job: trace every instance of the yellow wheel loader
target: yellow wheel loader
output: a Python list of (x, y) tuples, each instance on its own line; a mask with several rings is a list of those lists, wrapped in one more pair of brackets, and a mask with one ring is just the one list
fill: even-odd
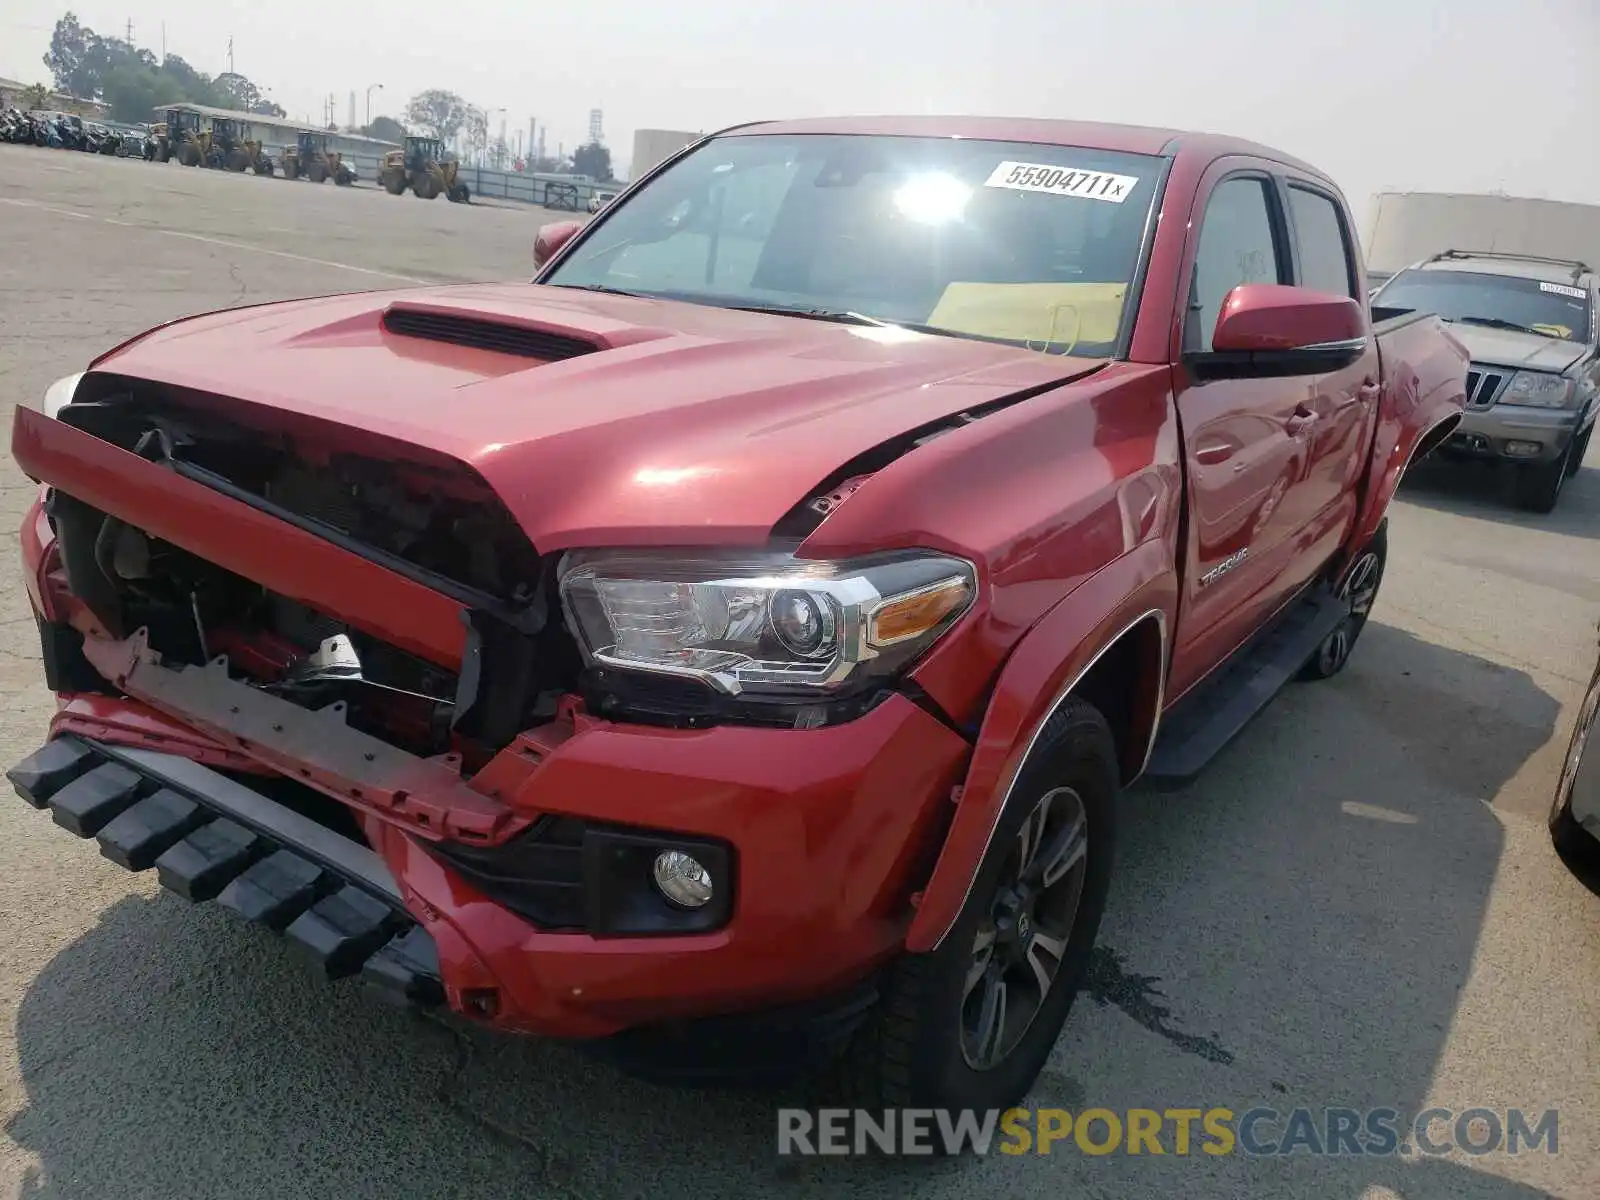
[(250, 169), (257, 175), (273, 175), (274, 167), (270, 158), (264, 153), (261, 142), (252, 138), (252, 128), (249, 123), (229, 118), (212, 118), (209, 143), (204, 159), (204, 166), (238, 172)]
[(470, 191), (466, 183), (458, 179), (458, 163), (444, 160), (442, 143), (438, 138), (407, 136), (402, 149), (388, 151), (379, 175), (380, 184), (392, 195), (400, 195), (409, 187), (415, 196), (430, 200), (443, 193), (452, 203), (470, 203)]
[(342, 162), (342, 154), (328, 150), (328, 134), (316, 131), (302, 130), (297, 133), (297, 145), (284, 150), (282, 165), (285, 176), (290, 179), (306, 178), (313, 183), (321, 183), (331, 177), (338, 186), (348, 186), (354, 182), (354, 172)]

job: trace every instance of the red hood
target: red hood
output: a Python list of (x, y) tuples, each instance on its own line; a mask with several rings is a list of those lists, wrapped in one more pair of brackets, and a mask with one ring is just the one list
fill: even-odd
[[(161, 328), (96, 362), (94, 369), (166, 383), (366, 429), (467, 462), (493, 486), (542, 552), (579, 544), (760, 544), (780, 517), (845, 462), (899, 434), (1018, 391), (1082, 376), (1102, 364), (1095, 360), (1046, 355), (998, 344), (530, 285), (502, 284), (357, 294), (218, 312)], [(529, 326), (595, 343), (599, 351), (552, 363), (387, 332), (380, 321), (395, 303)]]

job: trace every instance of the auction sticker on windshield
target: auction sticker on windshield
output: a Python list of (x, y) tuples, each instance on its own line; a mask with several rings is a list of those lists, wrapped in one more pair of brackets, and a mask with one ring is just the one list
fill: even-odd
[(1539, 286), (1541, 291), (1555, 294), (1576, 299), (1586, 299), (1586, 292), (1580, 288), (1546, 282), (1541, 282)]
[(985, 182), (985, 186), (1046, 193), (1122, 203), (1139, 181), (1137, 177), (1041, 164), (1006, 161), (999, 164)]

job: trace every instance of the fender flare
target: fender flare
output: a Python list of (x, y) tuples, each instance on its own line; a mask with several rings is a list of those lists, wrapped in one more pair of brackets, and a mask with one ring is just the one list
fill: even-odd
[(1457, 409), (1438, 417), (1426, 426), (1419, 424), (1404, 429), (1394, 443), (1386, 461), (1381, 464), (1375, 461), (1370, 469), (1378, 476), (1369, 499), (1365, 504), (1346, 544), (1344, 558), (1346, 565), (1350, 564), (1374, 535), (1385, 517), (1405, 473), (1413, 464), (1442, 443), (1464, 418), (1462, 412)]
[(985, 713), (954, 817), (906, 935), (906, 948), (913, 953), (936, 950), (959, 916), (1002, 815), (1012, 787), (1047, 721), (1107, 652), (1147, 622), (1155, 622), (1160, 636), (1160, 665), (1143, 753), (1136, 758), (1141, 773), (1158, 728), (1171, 652), (1169, 639), (1177, 597), (1177, 583), (1168, 546), (1157, 538), (1106, 567), (1061, 600), (1020, 639), (1001, 670)]

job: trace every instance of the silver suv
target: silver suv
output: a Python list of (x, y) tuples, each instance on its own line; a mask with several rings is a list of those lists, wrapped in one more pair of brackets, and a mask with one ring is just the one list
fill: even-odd
[(1375, 318), (1398, 310), (1428, 310), (1442, 317), (1471, 354), (1464, 419), (1442, 450), (1447, 454), (1502, 460), (1516, 465), (1516, 497), (1523, 507), (1545, 513), (1554, 509), (1564, 481), (1580, 468), (1600, 405), (1600, 277), (1582, 262), (1480, 251), (1450, 250), (1398, 272), (1378, 287), (1371, 300)]

